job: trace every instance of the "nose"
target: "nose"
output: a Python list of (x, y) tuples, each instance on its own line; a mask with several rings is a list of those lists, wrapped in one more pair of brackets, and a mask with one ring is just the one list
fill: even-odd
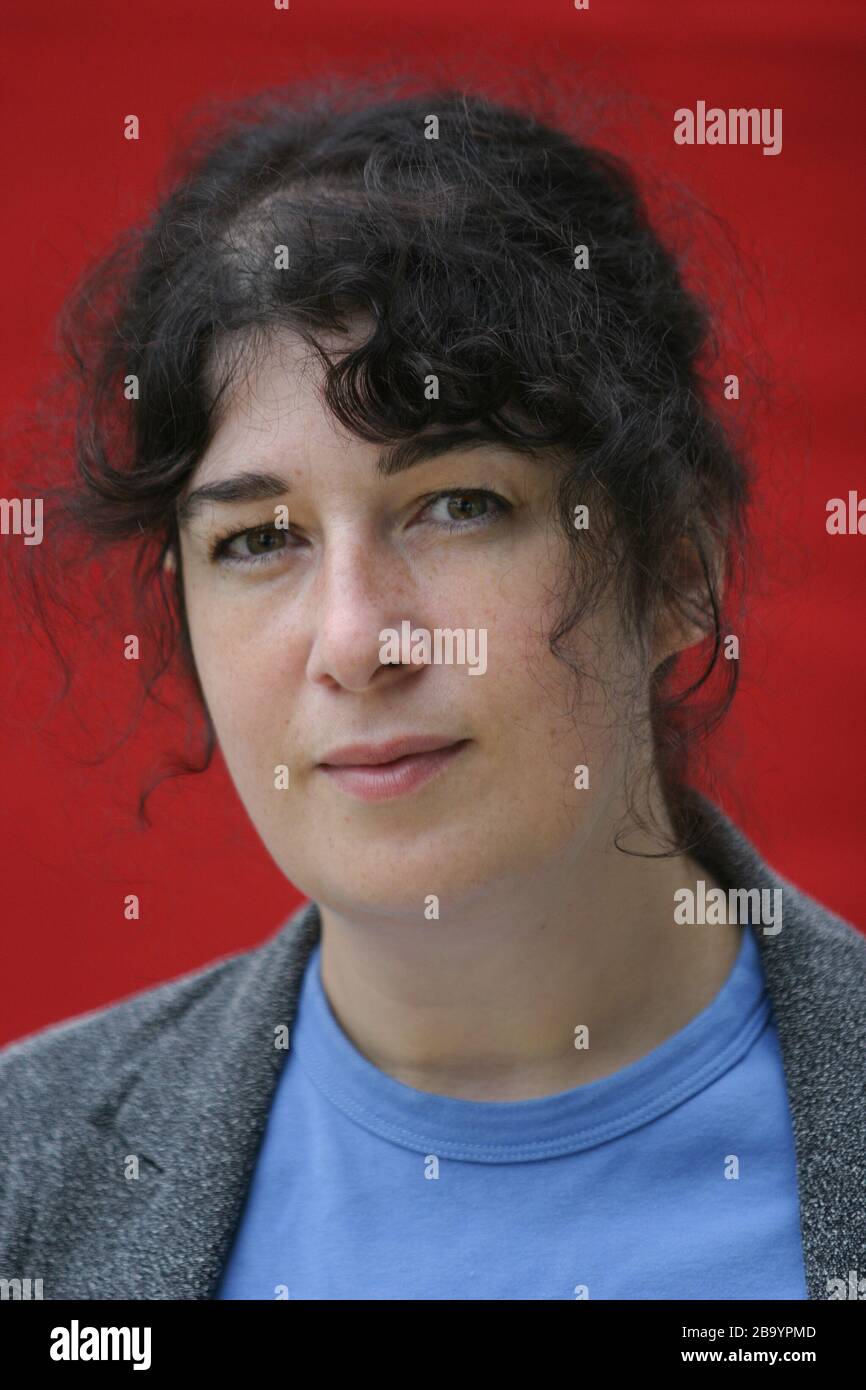
[(406, 618), (416, 625), (414, 610), (418, 595), (404, 560), (370, 533), (357, 531), (333, 537), (325, 549), (310, 594), (312, 610), (309, 616), (313, 636), (305, 674), (310, 681), (357, 692), (366, 690), (375, 681), (379, 687), (419, 677), (422, 667), (382, 662), (380, 654), (384, 639), (379, 636), (387, 628), (398, 629)]

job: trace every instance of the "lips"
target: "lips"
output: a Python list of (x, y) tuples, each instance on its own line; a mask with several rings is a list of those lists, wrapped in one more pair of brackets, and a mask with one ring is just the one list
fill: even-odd
[(407, 736), (395, 738), (379, 744), (359, 743), (344, 746), (328, 753), (318, 766), (333, 767), (370, 767), (386, 764), (407, 756), (436, 751), (453, 746), (462, 741), (446, 736), (429, 735)]
[(319, 771), (345, 793), (359, 800), (371, 802), (391, 799), (414, 791), (445, 770), (471, 743), (470, 739), (447, 740), (437, 736), (398, 738), (379, 745), (361, 744), (349, 745), (329, 753), (328, 760), (318, 765)]

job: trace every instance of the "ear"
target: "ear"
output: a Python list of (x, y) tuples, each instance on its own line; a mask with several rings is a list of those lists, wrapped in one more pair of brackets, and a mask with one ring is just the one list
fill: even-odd
[(682, 536), (676, 544), (670, 558), (667, 601), (657, 614), (653, 637), (652, 654), (653, 667), (657, 666), (675, 654), (699, 643), (713, 630), (714, 617), (709, 584), (714, 586), (717, 602), (721, 602), (723, 583), (723, 559), (720, 549), (707, 546), (703, 562), (698, 546), (691, 537)]
[(176, 570), (176, 558), (174, 550), (171, 549), (166, 552), (163, 563), (163, 570), (167, 572), (171, 572)]

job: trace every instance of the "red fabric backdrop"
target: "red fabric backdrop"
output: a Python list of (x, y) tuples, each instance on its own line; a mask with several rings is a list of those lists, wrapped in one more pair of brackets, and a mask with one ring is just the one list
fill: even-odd
[[(179, 117), (202, 98), (238, 96), (298, 74), (393, 66), (438, 75), (454, 52), (494, 75), (513, 62), (555, 70), (584, 70), (609, 93), (628, 95), (630, 106), (611, 111), (620, 150), (643, 167), (676, 176), (727, 220), (745, 256), (745, 309), (785, 391), (765, 427), (758, 453), (764, 479), (755, 516), (758, 555), (769, 568), (742, 633), (742, 686), (715, 758), (738, 792), (727, 806), (781, 872), (866, 929), (864, 584), (866, 537), (829, 537), (824, 526), (826, 501), (866, 485), (862, 446), (863, 258), (863, 53), (866, 12), (859, 0), (757, 0), (719, 5), (715, 0), (594, 0), (581, 12), (567, 0), (442, 0), (422, 7), (399, 0), (292, 0), (287, 12), (267, 0), (146, 0), (142, 3), (7, 0), (2, 133), (6, 174), (2, 295), (7, 344), (0, 393), (7, 418), (46, 389), (54, 315), (82, 267), (121, 227), (145, 213)], [(137, 740), (95, 770), (75, 762), (75, 731), (59, 740), (60, 719), (37, 729), (55, 668), (38, 647), (17, 637), (0, 643), (0, 838), (3, 917), (1, 1042), (90, 1009), (265, 939), (299, 901), (257, 841), (219, 759), (209, 773), (162, 786), (150, 803), (155, 826), (142, 835), (129, 818), (139, 784), (163, 749), (177, 746), (177, 726), (149, 716)], [(768, 158), (756, 147), (676, 146), (672, 112), (700, 100), (712, 105), (783, 108), (783, 152)], [(132, 145), (118, 134), (129, 112), (140, 115), (143, 138)], [(141, 921), (123, 920), (123, 895), (141, 895)], [(0, 496), (14, 495), (0, 474)]]

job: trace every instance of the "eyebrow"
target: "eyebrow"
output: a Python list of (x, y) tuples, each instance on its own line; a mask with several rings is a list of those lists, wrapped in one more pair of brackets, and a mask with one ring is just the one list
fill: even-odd
[[(492, 431), (482, 426), (471, 426), (436, 434), (417, 435), (400, 442), (379, 454), (375, 466), (377, 476), (392, 477), (420, 463), (456, 450), (472, 447), (493, 448), (513, 454), (536, 457), (533, 446), (504, 441)], [(177, 507), (178, 527), (186, 527), (207, 503), (228, 503), (258, 501), (291, 494), (291, 483), (285, 478), (273, 473), (255, 470), (246, 470), (219, 481), (193, 489)]]

